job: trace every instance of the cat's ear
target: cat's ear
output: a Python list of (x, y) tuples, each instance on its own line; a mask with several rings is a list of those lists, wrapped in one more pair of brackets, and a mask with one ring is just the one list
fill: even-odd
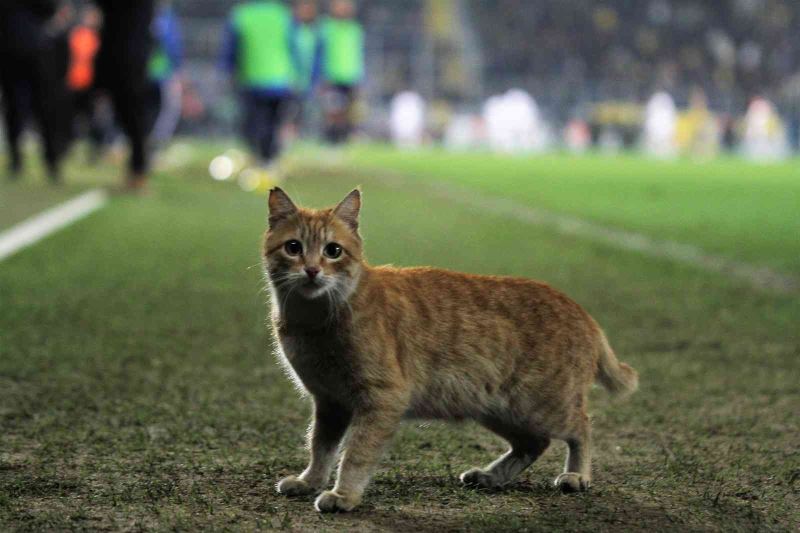
[(361, 206), (361, 194), (359, 189), (354, 189), (335, 207), (333, 211), (335, 215), (348, 224), (354, 231), (358, 231), (359, 219), (359, 214)]
[(269, 210), (269, 227), (272, 228), (279, 221), (296, 213), (297, 212), (297, 208), (286, 193), (281, 189), (276, 187), (270, 190), (268, 202)]

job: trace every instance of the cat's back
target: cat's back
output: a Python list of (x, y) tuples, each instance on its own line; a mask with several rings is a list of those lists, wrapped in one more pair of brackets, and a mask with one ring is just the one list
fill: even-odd
[(441, 335), (446, 332), (454, 337), (459, 334), (484, 335), (507, 335), (502, 330), (517, 329), (531, 341), (545, 337), (552, 339), (561, 336), (592, 338), (597, 336), (597, 325), (581, 306), (563, 293), (545, 283), (527, 278), (470, 274), (429, 267), (398, 268), (391, 266), (374, 267), (367, 273), (368, 281), (356, 309), (369, 316), (384, 316), (389, 323), (403, 327), (408, 331)]
[(409, 267), (380, 266), (371, 269), (370, 275), (375, 286), (373, 292), (385, 291), (397, 297), (408, 296), (411, 300), (433, 304), (437, 302), (450, 304), (462, 309), (478, 308), (488, 310), (519, 312), (520, 309), (513, 310), (513, 306), (520, 305), (526, 309), (537, 308), (542, 312), (588, 316), (580, 305), (562, 292), (541, 281), (520, 277), (472, 274), (431, 267)]

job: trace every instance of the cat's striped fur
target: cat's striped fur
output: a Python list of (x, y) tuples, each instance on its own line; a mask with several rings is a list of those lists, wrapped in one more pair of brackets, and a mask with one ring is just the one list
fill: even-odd
[(283, 191), (274, 188), (269, 197), (270, 218), (264, 249), (265, 266), (272, 293), (273, 323), (283, 363), (314, 402), (314, 413), (310, 434), (311, 459), (305, 472), (279, 481), (277, 491), (289, 495), (314, 493), (325, 488), (341, 450), (336, 486), (317, 497), (316, 506), (319, 511), (350, 510), (357, 506), (386, 446), (403, 418), (474, 420), (509, 441), (511, 450), (483, 469), (475, 468), (461, 474), (463, 484), (481, 487), (504, 486), (539, 457), (553, 439), (566, 440), (569, 450), (565, 470), (554, 483), (564, 491), (583, 490), (590, 484), (590, 426), (587, 414), (587, 392), (595, 378), (612, 393), (629, 393), (637, 388), (637, 373), (627, 365), (618, 362), (598, 324), (575, 302), (546, 284), (526, 279), (471, 275), (430, 268), (371, 267), (365, 262), (358, 227), (361, 193), (353, 190), (335, 209), (313, 210), (296, 207)]

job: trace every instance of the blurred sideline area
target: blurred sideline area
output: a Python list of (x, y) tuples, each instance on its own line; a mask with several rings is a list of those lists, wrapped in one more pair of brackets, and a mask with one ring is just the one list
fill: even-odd
[[(365, 29), (365, 76), (353, 110), (357, 139), (389, 141), (406, 148), (437, 144), (453, 150), (483, 149), (505, 153), (535, 153), (552, 150), (616, 152), (638, 150), (657, 158), (679, 157), (710, 158), (724, 151), (761, 161), (785, 159), (800, 151), (800, 3), (790, 0), (645, 0), (634, 2), (623, 0), (363, 0), (357, 3), (357, 17)], [(179, 22), (183, 61), (178, 101), (179, 117), (173, 135), (226, 140), (238, 134), (242, 114), (235, 90), (219, 68), (225, 25), (236, 2), (225, 0), (175, 0), (169, 3)], [(320, 97), (311, 97), (304, 137), (319, 139), (321, 127)], [(286, 143), (297, 138), (299, 129), (289, 122), (280, 134)], [(217, 161), (217, 172), (224, 174), (230, 162)], [(86, 2), (69, 2), (78, 14)], [(155, 148), (163, 148), (169, 140), (162, 137)]]

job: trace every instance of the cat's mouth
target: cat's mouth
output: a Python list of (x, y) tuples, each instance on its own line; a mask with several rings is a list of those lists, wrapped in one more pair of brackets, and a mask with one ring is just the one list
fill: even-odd
[(299, 285), (300, 291), (306, 298), (316, 298), (324, 294), (327, 290), (327, 284), (318, 278), (316, 279), (307, 279)]

